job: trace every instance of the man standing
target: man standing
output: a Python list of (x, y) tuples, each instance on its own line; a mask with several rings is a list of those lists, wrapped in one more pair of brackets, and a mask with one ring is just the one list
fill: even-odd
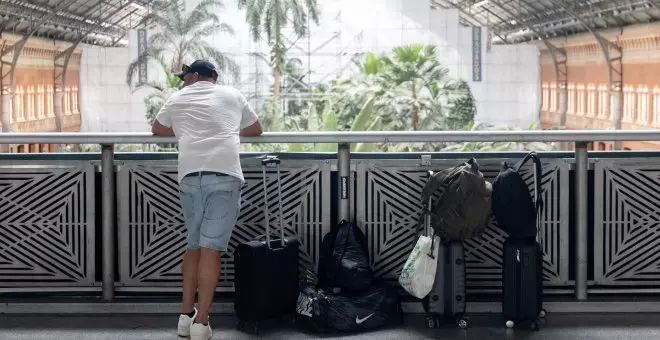
[[(172, 95), (159, 112), (152, 126), (152, 132), (159, 136), (176, 136), (179, 145), (178, 164), (178, 179), (180, 186), (180, 196), (187, 233), (187, 249), (183, 258), (183, 288), (181, 313), (178, 326), (178, 334), (185, 337), (190, 336), (192, 340), (206, 340), (211, 338), (212, 333), (209, 321), (209, 313), (220, 273), (220, 252), (226, 252), (240, 209), (241, 187), (244, 182), (239, 156), (240, 146), (240, 136), (257, 136), (262, 134), (262, 127), (256, 114), (240, 91), (227, 86), (216, 85), (218, 74), (213, 64), (204, 60), (197, 60), (189, 66), (184, 65), (181, 72), (176, 75), (183, 80), (183, 88)], [(194, 308), (194, 298), (198, 290), (198, 308)]]

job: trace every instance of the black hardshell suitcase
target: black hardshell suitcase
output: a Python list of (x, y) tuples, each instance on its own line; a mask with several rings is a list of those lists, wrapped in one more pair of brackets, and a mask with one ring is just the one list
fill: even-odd
[[(430, 293), (426, 297), (422, 299), (422, 304), (427, 315), (426, 320), (428, 328), (437, 328), (441, 326), (441, 319), (453, 319), (461, 329), (466, 329), (469, 325), (469, 320), (466, 314), (466, 289), (465, 285), (466, 279), (464, 246), (462, 241), (453, 241), (443, 244), (436, 244), (439, 246), (436, 273), (434, 283)], [(428, 213), (425, 221), (427, 235), (431, 235), (432, 229), (430, 226), (430, 216)], [(428, 209), (432, 208), (431, 207), (432, 196), (429, 199)], [(432, 171), (428, 172), (429, 178), (433, 175)]]
[(469, 325), (469, 320), (466, 314), (466, 301), (464, 247), (462, 241), (453, 241), (446, 244), (439, 245), (437, 270), (433, 287), (431, 291), (422, 301), (423, 306), (427, 315), (427, 326), (430, 328), (438, 328), (441, 324), (441, 318), (453, 318), (461, 329), (466, 329)]
[[(272, 318), (279, 318), (290, 315), (294, 318), (299, 290), (298, 256), (299, 242), (296, 237), (285, 237), (282, 212), (280, 161), (277, 157), (269, 156), (262, 160), (264, 195), (264, 213), (266, 234), (256, 239), (238, 246), (235, 253), (235, 310), (239, 321), (238, 326), (239, 330), (247, 323), (253, 324), (253, 332), (258, 333), (259, 323)], [(266, 167), (277, 167), (277, 189), (280, 199), (278, 208), (280, 231), (280, 237), (271, 239), (270, 235)]]
[(505, 241), (503, 259), (503, 299), (502, 310), (506, 320), (506, 326), (511, 329), (517, 323), (528, 323), (533, 330), (538, 330), (539, 318), (545, 317), (545, 312), (542, 308), (543, 289), (542, 262), (542, 251), (539, 243), (535, 240), (522, 240), (510, 238)]
[[(509, 238), (505, 241), (503, 249), (502, 290), (502, 309), (506, 322), (506, 327), (511, 328), (520, 323), (527, 324), (534, 330), (539, 330), (539, 319), (545, 317), (546, 313), (542, 306), (543, 300), (543, 252), (538, 240), (540, 226), (538, 214), (538, 208), (536, 222), (537, 234), (536, 238), (521, 239)], [(534, 171), (535, 203), (539, 204), (540, 194), (538, 182), (538, 167)]]

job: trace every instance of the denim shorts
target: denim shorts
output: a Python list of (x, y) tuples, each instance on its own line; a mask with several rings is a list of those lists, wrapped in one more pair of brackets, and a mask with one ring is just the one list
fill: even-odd
[(223, 252), (227, 251), (230, 238), (236, 224), (241, 205), (241, 180), (235, 177), (222, 174), (206, 173), (194, 173), (182, 179), (180, 185), (180, 196), (185, 223), (187, 230), (188, 249), (208, 248)]

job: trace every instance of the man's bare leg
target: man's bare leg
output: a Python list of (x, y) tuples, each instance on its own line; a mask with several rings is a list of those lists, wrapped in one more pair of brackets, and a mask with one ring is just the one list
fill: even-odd
[(200, 249), (187, 249), (183, 257), (182, 265), (183, 279), (183, 289), (181, 313), (186, 314), (194, 312), (194, 300), (198, 285), (198, 267), (200, 256)]
[(202, 247), (199, 262), (197, 275), (198, 279), (199, 296), (198, 303), (198, 313), (195, 322), (204, 324), (208, 324), (209, 311), (212, 304), (221, 268), (220, 252), (212, 249)]

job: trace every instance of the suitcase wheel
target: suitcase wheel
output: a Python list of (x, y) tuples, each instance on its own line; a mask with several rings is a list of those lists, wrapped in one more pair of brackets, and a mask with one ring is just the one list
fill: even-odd
[(462, 329), (467, 329), (469, 326), (469, 321), (465, 318), (459, 318), (457, 322), (458, 327)]
[(537, 321), (535, 321), (530, 324), (530, 328), (535, 331), (538, 331), (539, 329), (539, 325)]
[(542, 309), (541, 310), (539, 314), (540, 319), (541, 318), (545, 318), (547, 314), (546, 310)]
[[(539, 329), (539, 325), (538, 321), (532, 321), (529, 325), (532, 330), (534, 331), (538, 331)], [(506, 323), (506, 327), (510, 329), (514, 327), (515, 325), (515, 324), (512, 320), (508, 320)]]

